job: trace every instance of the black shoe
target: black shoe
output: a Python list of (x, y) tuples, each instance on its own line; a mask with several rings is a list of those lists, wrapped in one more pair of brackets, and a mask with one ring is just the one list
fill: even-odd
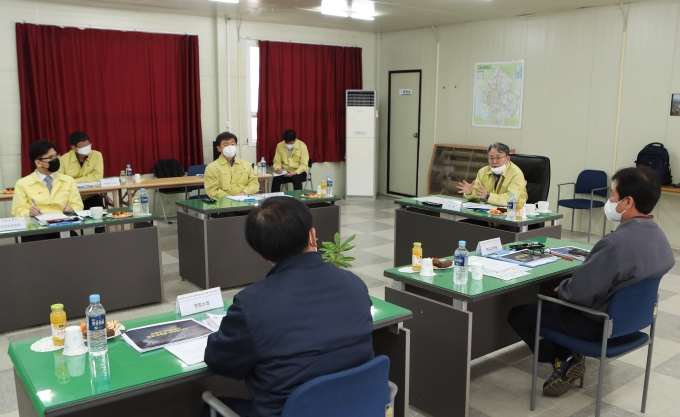
[(552, 396), (559, 396), (564, 394), (570, 390), (573, 382), (583, 376), (586, 370), (585, 363), (585, 356), (578, 354), (574, 354), (565, 361), (558, 362), (554, 363), (554, 369), (553, 373), (543, 385), (543, 391), (545, 395)]

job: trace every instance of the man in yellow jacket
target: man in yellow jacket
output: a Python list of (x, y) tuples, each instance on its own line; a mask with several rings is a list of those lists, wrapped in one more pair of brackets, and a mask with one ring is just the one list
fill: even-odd
[(517, 201), (527, 201), (528, 195), (526, 187), (527, 183), (520, 168), (513, 164), (510, 160), (510, 150), (508, 146), (498, 142), (490, 145), (488, 149), (488, 157), (489, 165), (479, 169), (476, 179), (471, 183), (464, 181), (458, 183), (457, 187), (467, 200), (477, 200), (495, 205), (506, 206), (512, 192)]
[(236, 153), (237, 137), (231, 133), (224, 132), (217, 136), (215, 143), (217, 151), (221, 154), (218, 158), (207, 166), (204, 175), (204, 187), (209, 197), (213, 199), (217, 199), (228, 196), (255, 194), (259, 191), (259, 183), (257, 178), (250, 163), (242, 159), (235, 157)]
[[(24, 216), (36, 216), (41, 214), (70, 213), (83, 210), (83, 204), (74, 179), (69, 176), (59, 173), (60, 162), (55, 144), (45, 140), (38, 140), (29, 146), (29, 156), (36, 166), (36, 171), (17, 181), (12, 205), (12, 215), (17, 217)], [(23, 242), (28, 241), (28, 238), (22, 238)]]
[[(58, 172), (72, 177), (77, 184), (84, 183), (98, 182), (103, 178), (104, 168), (103, 155), (99, 152), (92, 149), (92, 145), (89, 137), (85, 132), (79, 131), (74, 131), (69, 137), (69, 142), (71, 146), (71, 150), (60, 157), (60, 167)], [(104, 207), (104, 200), (100, 194), (82, 196), (84, 209), (88, 210), (92, 207)], [(95, 228), (95, 233), (103, 233), (106, 229), (103, 227), (99, 228)]]
[(298, 139), (295, 130), (289, 129), (283, 133), (283, 141), (277, 144), (273, 165), (276, 174), (281, 174), (286, 171), (285, 175), (280, 175), (273, 178), (271, 192), (279, 192), (282, 184), (288, 183), (292, 182), (294, 190), (301, 190), (303, 184), (307, 179), (307, 175), (309, 159), (309, 154), (306, 144)]

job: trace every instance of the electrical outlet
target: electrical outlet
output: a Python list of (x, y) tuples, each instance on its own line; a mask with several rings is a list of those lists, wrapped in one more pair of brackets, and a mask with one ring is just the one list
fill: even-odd
[(226, 131), (230, 131), (230, 121), (226, 121), (225, 124)]

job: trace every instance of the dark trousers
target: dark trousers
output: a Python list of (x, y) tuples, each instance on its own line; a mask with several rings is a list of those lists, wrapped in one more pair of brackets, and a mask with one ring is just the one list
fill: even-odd
[[(84, 210), (88, 210), (94, 207), (104, 207), (104, 200), (101, 195), (96, 194), (84, 200), (83, 199)], [(106, 230), (105, 227), (95, 227), (95, 233), (105, 233)]]
[(283, 184), (292, 182), (294, 190), (301, 190), (303, 185), (307, 179), (307, 173), (305, 172), (300, 174), (297, 174), (291, 177), (282, 176), (274, 177), (272, 181), (271, 192), (279, 192), (281, 189), (281, 185)]
[[(224, 397), (218, 397), (218, 399), (226, 405), (238, 415), (241, 417), (248, 417), (252, 408), (252, 400), (248, 400), (236, 398)], [(201, 417), (210, 417), (210, 407), (206, 404), (201, 411)]]
[[(587, 317), (578, 311), (548, 302), (543, 302), (542, 306), (541, 327), (552, 329), (573, 337), (590, 341), (602, 341), (603, 324)], [(531, 304), (517, 306), (511, 309), (508, 316), (509, 324), (526, 344), (527, 344), (533, 352), (535, 340), (535, 330), (537, 314), (537, 304)], [(542, 339), (539, 343), (539, 352), (538, 361), (551, 363), (556, 359), (565, 360), (572, 354), (571, 350), (546, 339)]]

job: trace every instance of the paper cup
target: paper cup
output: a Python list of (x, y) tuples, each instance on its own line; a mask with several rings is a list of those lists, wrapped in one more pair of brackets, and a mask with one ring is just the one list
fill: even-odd
[(74, 356), (81, 355), (87, 352), (88, 350), (84, 343), (83, 335), (80, 326), (68, 326), (65, 331), (65, 343), (64, 348), (63, 355), (68, 356)]
[(431, 258), (423, 258), (422, 261), (420, 275), (423, 276), (434, 276), (435, 274), (433, 268), (433, 263)]
[(471, 272), (472, 278), (474, 280), (478, 280), (478, 281), (483, 279), (483, 264), (478, 262), (473, 262), (469, 264)]
[(135, 174), (134, 177), (134, 182), (136, 183), (140, 183), (142, 182), (141, 175), (139, 174)]
[(540, 201), (537, 203), (538, 211), (542, 211), (544, 212), (549, 210), (549, 202), (547, 201)]
[(77, 377), (83, 375), (85, 371), (85, 367), (86, 363), (84, 354), (77, 356), (67, 356), (66, 361), (68, 368), (69, 374), (73, 377)]
[(90, 209), (91, 217), (94, 219), (101, 219), (103, 215), (103, 207), (91, 207)]

